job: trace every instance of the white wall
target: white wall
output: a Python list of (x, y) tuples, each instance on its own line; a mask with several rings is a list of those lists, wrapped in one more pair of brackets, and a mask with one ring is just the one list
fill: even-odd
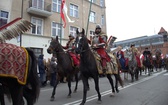
[[(51, 55), (47, 53), (47, 49), (49, 46), (51, 39), (51, 37), (47, 37), (35, 35), (22, 35), (22, 46), (25, 47), (32, 47), (39, 48), (43, 48), (43, 53), (46, 60), (49, 58), (51, 58)], [(15, 38), (9, 41), (5, 41), (8, 43), (14, 44), (18, 46), (20, 46), (20, 41), (19, 43), (17, 38)], [(66, 41), (62, 40), (62, 45), (65, 45)]]

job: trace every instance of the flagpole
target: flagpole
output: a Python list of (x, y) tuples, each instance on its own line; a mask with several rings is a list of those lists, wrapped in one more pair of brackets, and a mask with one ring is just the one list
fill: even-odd
[[(23, 0), (22, 0), (21, 13), (21, 18), (23, 18)], [(22, 45), (22, 34), (20, 34), (20, 48)]]
[(90, 6), (89, 11), (87, 24), (86, 35), (87, 37), (89, 23), (90, 14), (92, 5), (92, 0), (90, 2)]
[[(61, 30), (60, 35), (60, 42), (62, 45), (62, 39), (61, 41), (62, 37), (62, 20), (61, 15), (60, 15), (60, 26), (61, 24), (60, 32)], [(61, 0), (61, 4), (62, 6), (62, 2), (64, 1)], [(61, 10), (60, 8), (60, 14), (61, 14)]]

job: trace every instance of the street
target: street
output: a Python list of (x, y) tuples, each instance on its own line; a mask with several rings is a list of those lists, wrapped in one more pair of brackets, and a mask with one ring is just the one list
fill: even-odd
[[(167, 84), (168, 78), (168, 72), (164, 70), (155, 72), (150, 76), (147, 76), (149, 75), (143, 73), (142, 76), (140, 76), (139, 80), (132, 83), (130, 81), (130, 74), (128, 80), (124, 80), (124, 87), (119, 86), (120, 93), (115, 93), (115, 97), (110, 97), (111, 92), (110, 85), (106, 77), (102, 77), (99, 82), (100, 84), (100, 90), (102, 97), (102, 101), (101, 105), (150, 105), (168, 105), (168, 99), (167, 101), (168, 91), (168, 82)], [(71, 98), (67, 98), (68, 92), (68, 90), (67, 83), (60, 83), (57, 88), (55, 98), (55, 100), (51, 102), (50, 98), (52, 91), (52, 87), (48, 85), (47, 87), (41, 88), (41, 91), (40, 96), (38, 102), (34, 105), (79, 105), (82, 100), (83, 92), (83, 85), (81, 81), (80, 81), (78, 85), (78, 89), (77, 93), (72, 93)], [(94, 82), (91, 78), (89, 82), (90, 86), (90, 90), (88, 92), (87, 97), (87, 101), (85, 105), (97, 105), (97, 94), (94, 88)], [(72, 92), (76, 83), (72, 82)], [(122, 76), (123, 78), (123, 73)]]

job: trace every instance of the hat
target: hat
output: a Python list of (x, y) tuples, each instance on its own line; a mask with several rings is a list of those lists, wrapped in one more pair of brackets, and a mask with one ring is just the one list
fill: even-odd
[(131, 44), (131, 46), (130, 47), (136, 46), (134, 45), (136, 44)]
[(101, 29), (101, 27), (98, 23), (96, 26), (96, 29)]

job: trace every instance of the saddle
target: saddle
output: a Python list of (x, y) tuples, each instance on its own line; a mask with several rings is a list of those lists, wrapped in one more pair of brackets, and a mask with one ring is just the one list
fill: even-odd
[[(107, 54), (110, 56), (111, 60), (111, 62), (107, 62), (107, 67), (106, 65), (107, 70), (106, 70), (105, 74), (118, 74), (118, 67), (117, 62), (115, 58), (112, 54)], [(101, 57), (100, 56), (95, 50), (91, 49), (92, 52), (96, 61), (97, 66), (99, 74), (103, 74), (103, 69), (101, 63)]]

